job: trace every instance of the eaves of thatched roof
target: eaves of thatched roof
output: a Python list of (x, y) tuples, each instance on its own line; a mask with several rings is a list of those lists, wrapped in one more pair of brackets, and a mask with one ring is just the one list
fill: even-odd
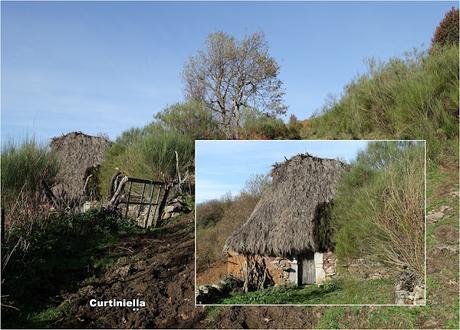
[(299, 154), (283, 163), (274, 165), (271, 175), (273, 179), (271, 185), (263, 195), (245, 224), (238, 229), (228, 238), (224, 247), (224, 252), (233, 251), (242, 254), (280, 256), (294, 256), (319, 251), (322, 244), (318, 241), (316, 217), (319, 208), (323, 207), (332, 201), (336, 192), (336, 187), (340, 176), (348, 166), (338, 160), (317, 158), (307, 154)]

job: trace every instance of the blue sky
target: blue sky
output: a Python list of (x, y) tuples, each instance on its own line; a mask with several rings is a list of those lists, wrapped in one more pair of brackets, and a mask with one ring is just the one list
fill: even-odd
[(196, 199), (197, 203), (212, 199), (217, 199), (230, 192), (233, 197), (239, 193), (248, 179), (255, 174), (269, 174), (272, 164), (282, 162), (299, 153), (307, 152), (315, 156), (326, 158), (340, 159), (347, 162), (354, 160), (359, 151), (364, 150), (367, 145), (368, 141), (304, 141), (300, 140), (292, 141), (281, 140), (263, 141), (201, 141), (196, 141)]
[(427, 48), (435, 28), (450, 7), (457, 6), (456, 2), (391, 2), (379, 3), (351, 2), (347, 3), (283, 2), (186, 3), (134, 2), (2, 2), (2, 62), (1, 119), (2, 137), (19, 139), (26, 135), (34, 135), (41, 140), (74, 130), (80, 130), (90, 134), (105, 133), (114, 138), (127, 128), (144, 125), (152, 120), (154, 114), (166, 106), (184, 100), (180, 75), (184, 62), (201, 47), (208, 33), (221, 30), (239, 37), (257, 31), (264, 32), (272, 54), (279, 62), (286, 92), (285, 100), (289, 110), (300, 118), (306, 118), (323, 106), (328, 95), (340, 95), (344, 86), (356, 75), (365, 71), (365, 58), (375, 57), (385, 60), (392, 56), (400, 56), (414, 47)]

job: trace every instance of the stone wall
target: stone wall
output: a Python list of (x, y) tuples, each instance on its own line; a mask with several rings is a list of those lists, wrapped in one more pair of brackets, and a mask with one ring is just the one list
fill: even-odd
[[(265, 262), (269, 273), (271, 275), (274, 282), (275, 286), (289, 284), (289, 276), (291, 272), (292, 274), (291, 267), (292, 260), (279, 257), (264, 257)], [(236, 254), (229, 254), (227, 261), (227, 265), (228, 274), (238, 279), (243, 279), (243, 275), (242, 268), (244, 264), (244, 256)]]
[[(269, 273), (272, 276), (275, 286), (291, 284), (293, 283), (297, 284), (298, 273), (298, 264), (296, 260), (292, 260), (280, 257), (264, 257), (265, 262)], [(315, 263), (316, 284), (320, 284), (336, 275), (336, 258), (334, 253), (330, 252), (324, 253), (315, 253), (314, 259)], [(244, 264), (244, 256), (236, 254), (229, 254), (227, 262), (227, 268), (228, 274), (238, 279), (243, 279), (243, 275), (242, 268)]]
[(323, 253), (323, 267), (325, 274), (325, 279), (329, 279), (333, 278), (336, 274), (336, 270), (337, 262), (336, 255), (332, 252), (328, 251), (330, 252)]

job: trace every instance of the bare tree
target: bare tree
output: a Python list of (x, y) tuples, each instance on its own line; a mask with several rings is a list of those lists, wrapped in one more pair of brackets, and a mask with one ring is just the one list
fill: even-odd
[(206, 47), (188, 60), (184, 67), (183, 76), (185, 84), (185, 92), (188, 99), (202, 102), (208, 106), (212, 111), (227, 138), (238, 138), (238, 130), (240, 123), (242, 109), (246, 107), (254, 107), (270, 115), (284, 114), (288, 108), (281, 102), (284, 95), (281, 81), (278, 77), (279, 71), (279, 65), (268, 53), (267, 43), (262, 33), (255, 33), (239, 40), (223, 32), (216, 32), (209, 35), (206, 41)]

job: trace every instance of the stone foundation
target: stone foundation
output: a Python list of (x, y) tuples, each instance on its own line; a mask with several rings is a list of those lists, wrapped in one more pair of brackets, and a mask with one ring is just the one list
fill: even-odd
[[(292, 260), (281, 257), (264, 257), (268, 272), (271, 276), (275, 285), (276, 286), (292, 284), (298, 284), (298, 272), (300, 271), (298, 261), (294, 259)], [(327, 252), (323, 253), (314, 253), (315, 275), (316, 284), (321, 284), (330, 279), (336, 275), (336, 258), (334, 252)], [(227, 267), (228, 274), (237, 279), (243, 279), (243, 274), (244, 256), (236, 254), (228, 254)]]
[(425, 286), (417, 280), (414, 274), (407, 271), (402, 271), (397, 277), (397, 283), (395, 287), (395, 303), (399, 305), (425, 305)]

